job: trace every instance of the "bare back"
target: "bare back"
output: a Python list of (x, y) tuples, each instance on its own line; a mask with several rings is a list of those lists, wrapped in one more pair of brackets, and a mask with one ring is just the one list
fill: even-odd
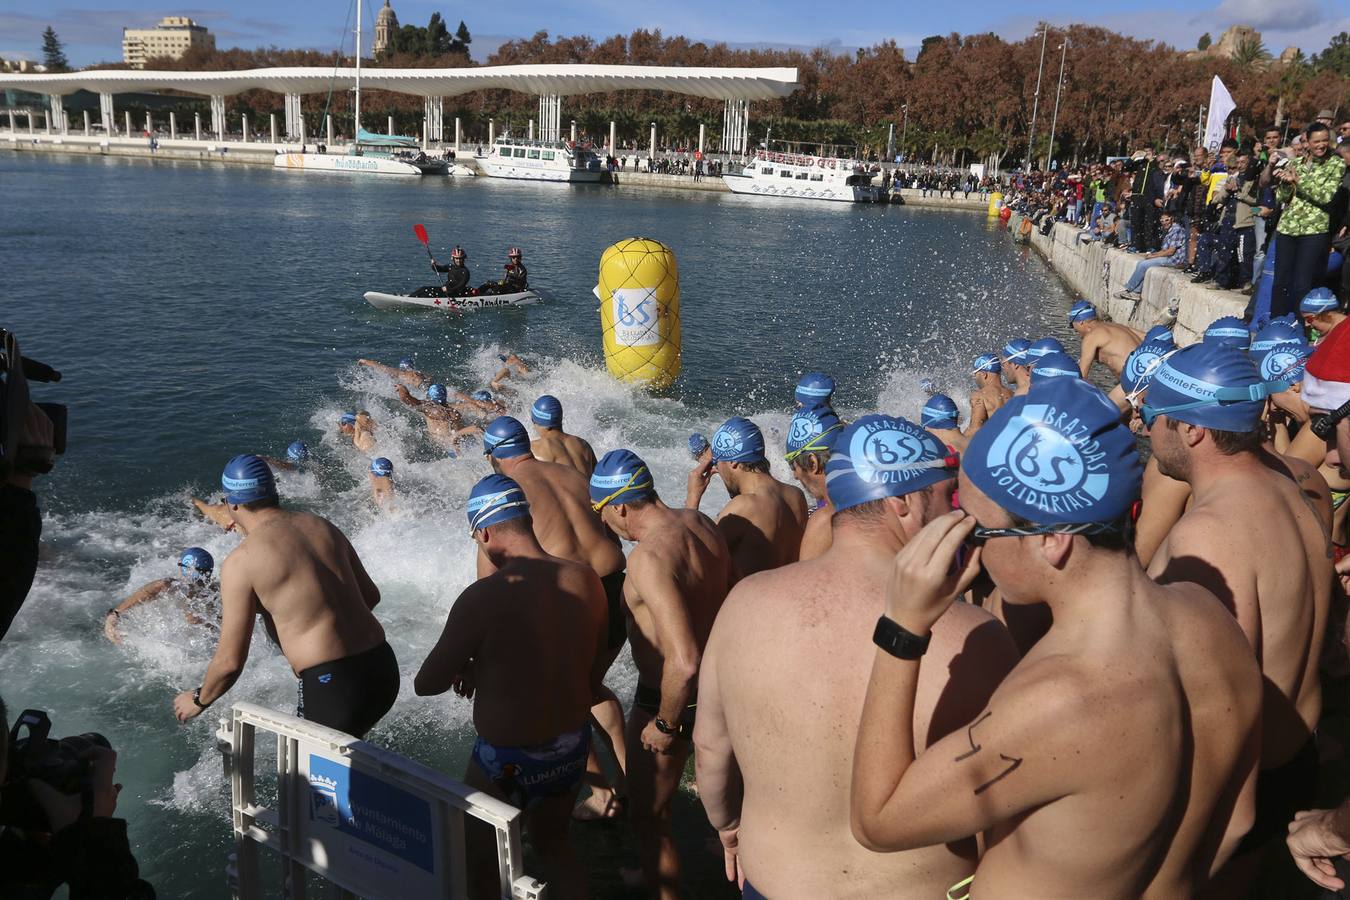
[(587, 479), (593, 473), (596, 463), (595, 453), (587, 441), (577, 436), (564, 433), (560, 430), (540, 429), (539, 437), (531, 442), (531, 450), (536, 459), (570, 466)]
[(550, 555), (588, 565), (602, 578), (625, 568), (624, 555), (618, 543), (606, 531), (598, 516), (591, 508), (587, 480), (570, 466), (536, 459), (521, 460), (510, 474), (522, 488), (530, 505), (535, 534), (542, 548)]
[(222, 591), (237, 579), (255, 594), (262, 615), (294, 671), (299, 672), (310, 667), (363, 652), (381, 644), (386, 635), (370, 609), (378, 595), (354, 549), (340, 530), (324, 519), (311, 513), (280, 509), (252, 529), (222, 566)]
[(739, 578), (797, 561), (807, 523), (807, 507), (804, 494), (798, 487), (777, 481), (771, 475), (763, 474), (744, 481), (741, 492), (732, 498), (718, 516), (717, 523), (729, 547)]
[(946, 446), (960, 453), (964, 453), (969, 443), (969, 437), (958, 429), (939, 429), (932, 428), (927, 429)]
[(1125, 325), (1109, 322), (1100, 322), (1082, 339), (1082, 353), (1080, 361), (1080, 368), (1085, 378), (1094, 360), (1107, 367), (1115, 378), (1119, 378), (1126, 359), (1142, 341), (1143, 334)]
[[(644, 535), (631, 555), (630, 569), (647, 564), (676, 583), (696, 645), (702, 650), (705, 645), (715, 619), (728, 592), (731, 561), (727, 545), (716, 525), (698, 510), (669, 509), (661, 522)], [(632, 616), (629, 638), (639, 682), (651, 686), (661, 685), (662, 656), (654, 618), (637, 588), (635, 579), (630, 577), (624, 584), (624, 598)]]
[[(878, 854), (861, 847), (850, 832), (849, 785), (855, 738), (872, 663), (871, 634), (883, 605), (890, 555), (877, 566), (839, 547), (824, 557), (759, 574), (738, 584), (720, 614), (703, 662), (715, 672), (716, 696), (745, 785), (739, 835), (740, 859), (748, 879), (767, 896), (778, 898), (944, 897), (947, 888), (974, 872), (977, 853), (974, 838), (901, 852)], [(958, 602), (937, 621), (919, 679), (915, 715), (915, 752), (920, 755), (933, 742), (972, 720), (1016, 661), (1017, 653), (1003, 627), (982, 609)]]
[(826, 503), (810, 512), (803, 533), (798, 558), (803, 561), (817, 558), (825, 553), (832, 544), (832, 521), (834, 508), (832, 504)]

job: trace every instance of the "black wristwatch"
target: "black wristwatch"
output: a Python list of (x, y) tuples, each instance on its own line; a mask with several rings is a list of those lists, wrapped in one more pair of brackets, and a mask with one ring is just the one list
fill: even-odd
[(198, 686), (192, 693), (192, 699), (195, 705), (200, 709), (204, 710), (209, 708), (210, 704), (205, 704), (201, 702), (200, 695), (202, 687)]
[(904, 660), (917, 660), (926, 653), (931, 639), (931, 632), (921, 637), (912, 633), (887, 616), (883, 615), (878, 619), (872, 641), (880, 648), (891, 655)]
[(672, 725), (657, 715), (654, 721), (655, 726), (661, 733), (672, 736), (678, 736), (680, 731), (680, 725)]

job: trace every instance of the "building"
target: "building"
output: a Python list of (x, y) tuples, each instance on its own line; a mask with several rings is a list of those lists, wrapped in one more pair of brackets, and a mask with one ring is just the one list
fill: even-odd
[(393, 50), (395, 36), (400, 26), (395, 13), (391, 8), (389, 0), (385, 0), (385, 4), (379, 11), (376, 18), (374, 38), (372, 48), (374, 56), (378, 58), (384, 54)]
[(159, 57), (179, 59), (189, 50), (194, 48), (215, 49), (215, 39), (208, 29), (189, 18), (180, 16), (169, 16), (162, 19), (155, 27), (146, 29), (123, 29), (123, 44), (124, 62), (136, 68), (144, 68), (147, 60)]

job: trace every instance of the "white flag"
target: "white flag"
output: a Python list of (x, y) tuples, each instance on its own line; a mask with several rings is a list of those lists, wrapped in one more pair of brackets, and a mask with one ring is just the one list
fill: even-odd
[(1225, 137), (1227, 119), (1236, 107), (1231, 95), (1219, 77), (1215, 74), (1212, 85), (1204, 141), (1205, 148), (1216, 153)]

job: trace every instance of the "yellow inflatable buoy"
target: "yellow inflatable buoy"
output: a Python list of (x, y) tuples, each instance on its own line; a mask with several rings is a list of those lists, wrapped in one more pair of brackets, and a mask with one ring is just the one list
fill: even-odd
[(1002, 203), (1003, 196), (1001, 192), (992, 192), (989, 197), (989, 201), (987, 211), (988, 216), (993, 217), (999, 216)]
[(632, 238), (617, 242), (604, 250), (599, 267), (599, 280), (594, 292), (599, 300), (606, 366), (611, 374), (622, 381), (640, 383), (654, 389), (669, 386), (679, 374), (681, 365), (681, 340), (678, 272), (674, 253), (660, 242), (643, 238)]

